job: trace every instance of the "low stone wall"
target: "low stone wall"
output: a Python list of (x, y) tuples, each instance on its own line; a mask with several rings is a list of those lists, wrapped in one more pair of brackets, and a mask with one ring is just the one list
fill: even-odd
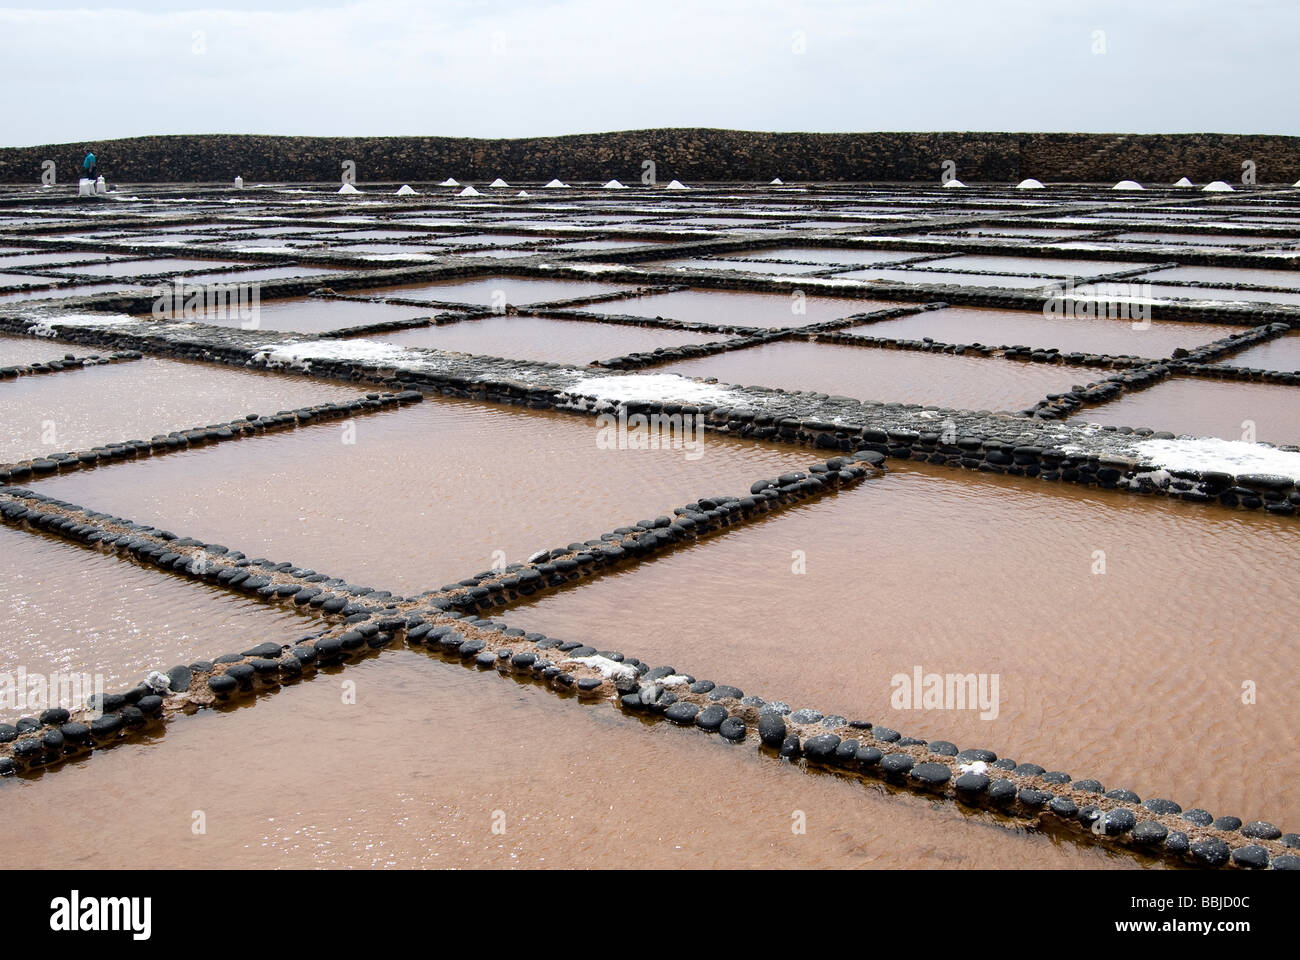
[(1300, 176), (1300, 138), (1217, 134), (1147, 135), (958, 132), (775, 133), (709, 129), (655, 129), (553, 137), (498, 139), (435, 137), (304, 137), (219, 134), (145, 137), (0, 149), (0, 183), (40, 183), (43, 160), (54, 160), (61, 182), (74, 183), (84, 155), (93, 150), (106, 177), (117, 182), (229, 182), (239, 174), (247, 182), (338, 182), (344, 160), (355, 162), (358, 181), (374, 183), (431, 182), (451, 175), (463, 180), (549, 181), (553, 177), (580, 183), (618, 178), (631, 185), (641, 182), (644, 161), (654, 162), (657, 182), (766, 181), (939, 181), (943, 162), (952, 160), (962, 180), (1013, 183), (1028, 176), (1047, 181), (1113, 181), (1124, 178), (1167, 183), (1185, 175), (1199, 181), (1214, 179), (1240, 182), (1243, 160), (1254, 160), (1259, 183), (1291, 183)]

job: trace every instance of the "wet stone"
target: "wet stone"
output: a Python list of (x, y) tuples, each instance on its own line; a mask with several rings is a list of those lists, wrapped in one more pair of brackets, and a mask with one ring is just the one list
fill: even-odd
[(700, 728), (711, 731), (718, 729), (728, 716), (726, 708), (720, 705), (714, 704), (706, 707), (696, 715), (694, 721)]
[(725, 739), (734, 742), (738, 742), (744, 739), (747, 733), (747, 727), (744, 721), (737, 717), (728, 717), (720, 726), (718, 732)]

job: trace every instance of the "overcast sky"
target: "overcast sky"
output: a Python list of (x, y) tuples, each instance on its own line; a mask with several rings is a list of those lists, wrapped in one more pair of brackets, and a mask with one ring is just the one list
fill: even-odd
[(1184, 0), (804, 0), (359, 0), (310, 4), (285, 0), (132, 0), (59, 9), (61, 0), (49, 0), (40, 9), (0, 8), (0, 70), (6, 102), (0, 117), (0, 146), (27, 145), (154, 134), (239, 133), (346, 135), (410, 134), (511, 137), (673, 126), (812, 131), (931, 130), (1300, 133), (1294, 99), (1300, 4), (1292, 0), (1236, 0), (1230, 4)]

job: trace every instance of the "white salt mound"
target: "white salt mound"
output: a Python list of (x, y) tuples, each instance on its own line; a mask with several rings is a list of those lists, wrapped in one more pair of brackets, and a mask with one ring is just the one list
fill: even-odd
[(962, 188), (966, 186), (963, 182), (955, 178), (946, 181), (941, 185), (945, 188)]
[(437, 185), (442, 186), (450, 187), (454, 187), (461, 186), (459, 182), (453, 178), (450, 177)]
[(782, 180), (779, 178), (775, 178), (771, 180), (769, 185), (784, 185)]
[(547, 188), (567, 188), (568, 185), (558, 179), (553, 179), (544, 186)]
[(1129, 191), (1136, 190), (1140, 190), (1144, 189), (1140, 183), (1132, 180), (1121, 180), (1114, 185), (1111, 189), (1118, 190), (1125, 190)]
[(1262, 444), (1209, 438), (1181, 438), (1172, 440), (1145, 440), (1136, 445), (1138, 453), (1157, 466), (1172, 470), (1197, 470), (1220, 471), (1234, 474), (1253, 473), (1280, 475), (1300, 479), (1300, 453), (1279, 450)]
[(1178, 187), (1190, 187), (1194, 185), (1188, 178), (1184, 176), (1174, 183), (1173, 186)]
[(673, 190), (688, 190), (690, 188), (683, 184), (678, 180), (674, 179), (667, 185), (666, 189)]
[(1023, 180), (1017, 184), (1016, 189), (1044, 189), (1044, 186), (1042, 182), (1033, 178), (1029, 178)]
[(457, 196), (481, 196), (480, 192), (478, 191), (470, 185), (457, 193)]
[(396, 191), (396, 195), (405, 196), (416, 195), (416, 192), (410, 185), (404, 184)]
[(490, 187), (497, 188), (502, 188), (509, 187), (509, 184), (501, 178), (496, 178), (490, 185)]
[(515, 195), (521, 197), (527, 197), (531, 195), (525, 190), (521, 190)]
[(612, 179), (603, 185), (603, 189), (626, 189), (626, 186), (616, 179)]
[(353, 184), (344, 182), (341, 186), (337, 193), (344, 194), (356, 194), (360, 192)]
[(1225, 182), (1220, 180), (1216, 180), (1209, 183), (1201, 189), (1204, 192), (1231, 192), (1235, 189)]

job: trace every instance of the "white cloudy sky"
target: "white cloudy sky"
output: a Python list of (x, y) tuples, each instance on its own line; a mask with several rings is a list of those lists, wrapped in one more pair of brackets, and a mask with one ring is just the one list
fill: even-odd
[(430, 134), (492, 137), (541, 135), (666, 126), (707, 126), (769, 130), (943, 130), (1298, 133), (1294, 72), (1300, 5), (1292, 0), (909, 0), (362, 0), (310, 4), (286, 0), (125, 0), (58, 8), (65, 0), (46, 0), (37, 8), (0, 8), (1, 146), (169, 133), (232, 132), (329, 135)]

